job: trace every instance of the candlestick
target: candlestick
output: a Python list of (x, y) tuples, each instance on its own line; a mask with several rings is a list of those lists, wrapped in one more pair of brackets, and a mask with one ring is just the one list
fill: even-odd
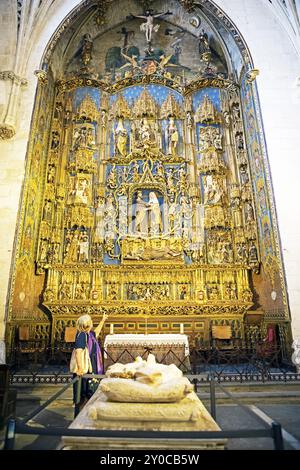
[(184, 324), (181, 323), (180, 326), (180, 334), (183, 334), (184, 332)]
[(112, 322), (110, 325), (110, 334), (113, 335), (114, 333), (114, 326)]

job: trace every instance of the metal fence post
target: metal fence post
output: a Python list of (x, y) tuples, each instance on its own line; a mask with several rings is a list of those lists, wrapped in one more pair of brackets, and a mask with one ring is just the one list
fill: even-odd
[(272, 431), (274, 443), (274, 446), (275, 450), (284, 450), (284, 443), (282, 433), (282, 428), (281, 424), (277, 423), (278, 422), (273, 422), (272, 425)]
[(216, 405), (215, 386), (215, 381), (213, 376), (210, 376), (210, 398), (211, 410), (211, 414), (214, 420), (216, 420)]
[(12, 450), (14, 449), (15, 435), (16, 421), (13, 419), (9, 419), (7, 424), (5, 440), (4, 446), (4, 450)]
[(76, 417), (80, 411), (81, 394), (82, 382), (82, 378), (81, 376), (77, 376), (77, 380), (75, 398), (75, 409), (74, 416)]

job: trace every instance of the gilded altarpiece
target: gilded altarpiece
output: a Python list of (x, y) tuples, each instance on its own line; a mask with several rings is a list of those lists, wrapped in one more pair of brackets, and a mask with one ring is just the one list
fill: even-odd
[[(179, 28), (176, 34), (162, 18), (160, 28), (152, 30), (153, 38), (145, 26), (147, 48), (142, 52), (142, 43), (145, 39), (137, 17), (133, 17), (121, 28), (113, 28), (107, 41), (104, 36), (94, 41), (86, 33), (79, 48), (69, 60), (63, 79), (52, 82), (50, 71), (40, 80), (28, 157), (26, 180), (20, 214), (20, 227), (10, 308), (8, 342), (12, 344), (15, 327), (27, 323), (31, 325), (33, 337), (46, 337), (52, 346), (63, 339), (65, 326), (74, 325), (79, 314), (90, 313), (96, 323), (105, 311), (109, 316), (104, 335), (112, 322), (116, 332), (178, 332), (182, 323), (192, 343), (204, 348), (211, 346), (213, 326), (230, 326), (232, 339), (241, 342), (248, 339), (255, 341), (263, 337), (267, 321), (266, 312), (274, 311), (269, 295), (277, 292), (277, 310), (283, 312), (279, 322), (287, 322), (276, 246), (262, 156), (262, 146), (253, 93), (254, 85), (245, 79), (240, 87), (229, 75), (219, 49), (209, 44), (207, 35), (194, 36)], [(103, 47), (116, 41), (123, 37), (123, 47)], [(161, 45), (161, 49), (152, 47), (154, 39)], [(193, 70), (196, 56), (199, 63)]]

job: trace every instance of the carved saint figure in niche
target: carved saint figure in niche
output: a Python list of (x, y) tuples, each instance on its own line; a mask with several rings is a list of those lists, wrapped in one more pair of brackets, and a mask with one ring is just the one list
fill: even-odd
[(88, 143), (88, 133), (86, 127), (81, 127), (83, 128), (75, 128), (73, 136), (73, 140), (74, 144), (73, 146), (73, 150), (77, 150), (79, 147), (83, 147), (83, 148), (87, 147)]
[(221, 202), (224, 193), (223, 189), (220, 185), (220, 184), (217, 180), (213, 180), (211, 176), (207, 176), (205, 183), (204, 196), (204, 203), (207, 204), (216, 204)]
[(240, 133), (236, 135), (236, 139), (237, 147), (238, 149), (243, 150), (244, 148), (244, 142), (243, 135), (244, 134)]
[(178, 144), (179, 136), (178, 129), (173, 117), (170, 117), (169, 122), (166, 128), (166, 144), (168, 156), (169, 155), (175, 156), (176, 154), (176, 149)]
[(127, 146), (127, 142), (128, 134), (126, 129), (125, 128), (121, 119), (120, 118), (116, 129), (115, 130), (115, 139), (116, 153), (120, 154), (122, 156), (126, 156)]
[(53, 131), (55, 132), (52, 132), (52, 136), (51, 149), (54, 150), (58, 148), (60, 141), (60, 137), (58, 132), (57, 131)]
[(79, 235), (77, 231), (75, 231), (70, 242), (66, 247), (65, 258), (65, 262), (74, 262), (78, 261), (79, 240)]
[(48, 252), (47, 242), (44, 240), (43, 240), (40, 247), (40, 260), (42, 261), (46, 261)]
[(245, 221), (246, 223), (251, 222), (254, 220), (254, 213), (253, 208), (251, 203), (247, 202), (246, 201), (245, 208)]
[(156, 176), (157, 180), (164, 181), (165, 177), (165, 173), (163, 164), (159, 161), (157, 162), (156, 171)]
[(75, 192), (74, 202), (77, 203), (88, 204), (88, 188), (89, 184), (88, 179), (84, 178), (76, 181)]
[(60, 285), (59, 292), (59, 299), (62, 300), (67, 299), (71, 299), (72, 295), (71, 294), (71, 286), (68, 284), (64, 282)]
[(185, 300), (188, 296), (188, 286), (184, 285), (180, 286), (179, 287), (179, 296), (180, 300)]
[(84, 231), (81, 235), (79, 241), (79, 261), (86, 262), (88, 262), (89, 256), (89, 239), (88, 235), (86, 231)]
[(249, 259), (250, 263), (255, 263), (259, 260), (258, 259), (257, 249), (253, 241), (249, 249)]
[(43, 210), (43, 220), (48, 221), (46, 222), (51, 222), (52, 210), (52, 205), (50, 201), (45, 201), (44, 207)]
[(244, 166), (240, 168), (240, 172), (241, 180), (242, 185), (247, 184), (249, 181), (249, 177), (247, 169), (245, 166)]
[(193, 212), (191, 204), (191, 202), (188, 197), (184, 196), (182, 196), (181, 199), (181, 207), (182, 215), (184, 219), (191, 219), (192, 217)]
[(84, 300), (86, 299), (86, 295), (84, 287), (84, 285), (79, 282), (76, 286), (76, 290), (75, 295), (76, 299), (80, 300)]
[(247, 249), (245, 244), (238, 244), (237, 247), (237, 261), (241, 263), (249, 261), (248, 260), (248, 256)]
[(151, 141), (151, 129), (149, 124), (147, 118), (143, 118), (139, 132), (140, 134), (140, 139), (142, 143), (146, 143)]
[(96, 144), (95, 139), (95, 132), (94, 128), (89, 128), (87, 131), (86, 142), (88, 147), (92, 148), (95, 147)]
[(55, 179), (55, 167), (51, 165), (51, 167), (50, 165), (48, 169), (47, 182), (49, 183), (53, 183)]
[(49, 250), (49, 257), (51, 262), (54, 263), (59, 261), (59, 255), (60, 245), (57, 243), (51, 243)]
[(236, 197), (232, 199), (232, 210), (234, 226), (237, 227), (237, 228), (242, 226), (242, 218), (240, 206), (240, 198), (238, 197)]
[(161, 13), (153, 14), (153, 10), (146, 10), (145, 14), (143, 15), (136, 15), (136, 16), (131, 14), (130, 16), (132, 19), (137, 18), (143, 19), (146, 21), (140, 25), (140, 30), (145, 33), (146, 40), (148, 44), (150, 44), (152, 40), (152, 36), (153, 32), (157, 32), (160, 26), (161, 25), (154, 25), (154, 19), (162, 17), (166, 15), (171, 15), (172, 13), (168, 11), (163, 13)]
[(136, 199), (136, 203), (135, 222), (135, 232), (144, 234), (148, 233), (148, 216), (147, 218), (148, 210), (148, 205), (143, 199), (142, 191), (138, 191)]
[(162, 232), (162, 221), (161, 212), (160, 208), (159, 201), (155, 192), (150, 192), (149, 195), (149, 204), (148, 202), (149, 209), (150, 229), (150, 233), (154, 235), (159, 233)]

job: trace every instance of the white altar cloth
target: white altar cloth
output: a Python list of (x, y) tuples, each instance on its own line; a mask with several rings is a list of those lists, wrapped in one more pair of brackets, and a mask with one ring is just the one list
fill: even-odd
[(132, 346), (138, 345), (147, 347), (163, 345), (176, 346), (182, 345), (184, 348), (185, 356), (189, 356), (189, 346), (188, 339), (187, 335), (183, 334), (120, 334), (114, 334), (112, 335), (107, 335), (105, 339), (104, 346), (104, 350), (112, 346), (123, 346), (125, 347), (129, 345)]

